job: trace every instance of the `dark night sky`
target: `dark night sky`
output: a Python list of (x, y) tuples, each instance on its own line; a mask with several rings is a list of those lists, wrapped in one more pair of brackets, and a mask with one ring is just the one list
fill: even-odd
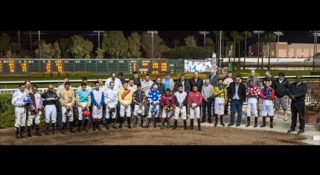
[[(97, 46), (98, 38), (98, 34), (91, 31), (40, 31), (40, 39), (44, 40), (47, 42), (52, 43), (57, 40), (61, 38), (67, 38), (73, 35), (79, 35), (93, 42), (95, 49)], [(199, 31), (158, 31), (158, 34), (164, 41), (169, 47), (173, 47), (172, 41), (177, 38), (182, 44), (184, 38), (188, 36), (195, 36), (198, 45), (201, 46), (203, 45), (203, 35), (199, 34)], [(307, 31), (282, 31), (284, 36), (280, 36), (280, 42), (297, 43), (314, 43), (314, 37), (311, 32)], [(20, 31), (20, 39), (22, 46), (29, 47), (30, 40), (28, 32), (24, 31)], [(0, 31), (1, 34), (4, 33), (8, 33), (12, 41), (18, 42), (18, 31)], [(258, 38), (258, 34), (253, 34), (251, 38), (248, 38), (248, 45), (252, 44), (257, 42)], [(38, 40), (38, 32), (34, 30), (34, 34), (32, 36), (33, 41)], [(205, 36), (209, 37), (215, 42), (215, 37), (211, 30), (209, 34)], [(123, 31), (125, 36), (129, 36), (132, 31)], [(265, 31), (264, 35), (265, 34), (273, 33), (275, 31)], [(101, 39), (103, 34), (100, 32)], [(143, 31), (137, 31), (141, 34)], [(259, 36), (263, 38), (263, 34)], [(244, 44), (240, 47), (244, 48)]]

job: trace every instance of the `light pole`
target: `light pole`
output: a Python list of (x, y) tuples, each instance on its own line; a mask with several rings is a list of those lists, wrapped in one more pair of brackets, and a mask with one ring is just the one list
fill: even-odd
[(206, 35), (210, 33), (211, 32), (205, 31), (199, 31), (200, 34), (204, 35), (204, 46), (203, 46), (205, 49), (205, 41)]
[(98, 49), (100, 49), (100, 33), (104, 33), (104, 31), (95, 31), (93, 32), (98, 33)]
[(315, 60), (317, 52), (317, 37), (320, 36), (320, 31), (311, 31), (309, 32), (313, 32), (314, 38), (314, 49), (313, 64), (313, 72), (315, 68)]
[(277, 46), (277, 50), (276, 48), (277, 52), (276, 55), (278, 59), (279, 57), (279, 37), (283, 35), (283, 33), (279, 31), (273, 33), (276, 35), (277, 35), (278, 39)]
[(264, 31), (254, 31), (254, 34), (258, 34), (258, 56), (257, 67), (259, 67), (259, 62), (260, 48), (260, 34), (264, 33)]
[(39, 58), (41, 58), (41, 49), (40, 36), (40, 31), (38, 31), (38, 35), (39, 47)]
[(153, 39), (153, 35), (159, 33), (156, 31), (148, 31), (148, 34), (151, 34), (152, 40), (151, 44), (152, 46), (151, 55), (152, 53), (152, 58), (154, 58), (154, 50), (153, 43), (154, 45)]
[(20, 50), (19, 52), (19, 56), (21, 59), (21, 53), (22, 49), (21, 48), (20, 35), (20, 31), (18, 31), (18, 38), (19, 50)]

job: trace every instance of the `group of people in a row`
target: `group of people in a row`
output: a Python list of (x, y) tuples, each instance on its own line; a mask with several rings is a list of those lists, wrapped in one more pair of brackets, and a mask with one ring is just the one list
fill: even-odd
[[(302, 107), (307, 89), (306, 84), (301, 81), (301, 76), (297, 75), (296, 82), (290, 85), (283, 72), (279, 72), (279, 78), (275, 79), (267, 70), (261, 86), (261, 80), (255, 76), (255, 71), (251, 70), (251, 75), (244, 84), (239, 76), (232, 76), (232, 72), (228, 72), (226, 76), (216, 75), (216, 70), (211, 70), (209, 76), (204, 79), (199, 77), (199, 72), (194, 72), (194, 76), (188, 80), (183, 73), (176, 82), (170, 77), (170, 73), (166, 73), (165, 78), (157, 77), (154, 83), (150, 78), (150, 74), (146, 74), (144, 79), (140, 78), (138, 72), (134, 72), (133, 77), (126, 81), (121, 73), (112, 72), (110, 77), (103, 84), (102, 79), (95, 80), (93, 88), (88, 85), (87, 78), (83, 77), (81, 85), (74, 91), (69, 80), (65, 78), (63, 84), (58, 87), (56, 93), (52, 84), (48, 84), (48, 89), (44, 94), (39, 94), (37, 85), (31, 85), (29, 81), (19, 84), (19, 90), (13, 93), (12, 103), (15, 107), (15, 132), (17, 138), (25, 137), (24, 132), (26, 126), (30, 138), (33, 126), (36, 130), (36, 135), (41, 135), (39, 128), (41, 112), (42, 107), (44, 111), (46, 130), (48, 135), (51, 121), (52, 133), (56, 134), (57, 102), (59, 107), (59, 127), (63, 134), (67, 126), (73, 134), (75, 132), (73, 122), (77, 116), (77, 132), (88, 131), (88, 127), (92, 126), (93, 131), (101, 129), (101, 124), (105, 125), (107, 130), (111, 127), (115, 129), (121, 128), (125, 121), (128, 128), (132, 128), (131, 119), (133, 117), (133, 127), (137, 127), (139, 118), (141, 127), (148, 128), (153, 117), (153, 126), (157, 127), (157, 122), (161, 122), (160, 128), (163, 129), (165, 122), (169, 128), (170, 119), (174, 118), (173, 129), (177, 129), (179, 116), (183, 121), (183, 128), (187, 129), (187, 120), (190, 116), (189, 129), (193, 129), (195, 117), (197, 121), (199, 131), (202, 123), (207, 121), (212, 124), (212, 112), (215, 121), (214, 126), (218, 125), (218, 117), (220, 117), (220, 124), (224, 127), (223, 116), (228, 114), (229, 103), (231, 112), (229, 126), (235, 125), (235, 113), (237, 112), (236, 126), (240, 126), (242, 118), (242, 108), (243, 102), (247, 101), (247, 126), (250, 126), (250, 117), (252, 112), (254, 116), (254, 127), (257, 127), (259, 112), (259, 98), (262, 99), (262, 127), (266, 127), (266, 118), (270, 116), (270, 127), (273, 128), (273, 121), (281, 106), (285, 113), (285, 120), (288, 119), (286, 112), (288, 105), (288, 97), (291, 98), (292, 125), (288, 132), (295, 131), (297, 113), (299, 113), (300, 128), (299, 133), (304, 132), (304, 119)], [(78, 112), (78, 116), (74, 115), (75, 108)], [(275, 115), (273, 104), (275, 104)], [(144, 123), (146, 117), (146, 125)]]

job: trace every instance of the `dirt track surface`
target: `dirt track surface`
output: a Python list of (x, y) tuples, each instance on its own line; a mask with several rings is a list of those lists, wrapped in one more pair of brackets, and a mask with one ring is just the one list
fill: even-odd
[(227, 127), (214, 127), (202, 126), (202, 130), (198, 131), (196, 125), (193, 130), (184, 130), (182, 126), (180, 126), (176, 129), (168, 128), (160, 129), (159, 127), (155, 128), (152, 126), (148, 128), (143, 128), (139, 127), (130, 129), (126, 127), (119, 129), (110, 128), (108, 131), (104, 126), (100, 131), (94, 131), (91, 129), (87, 132), (83, 131), (79, 133), (70, 133), (69, 128), (63, 135), (59, 129), (54, 136), (50, 131), (50, 135), (45, 135), (45, 130), (41, 127), (41, 132), (42, 136), (35, 135), (35, 129), (32, 130), (32, 137), (27, 137), (27, 133), (25, 133), (26, 138), (16, 138), (14, 128), (0, 129), (0, 145), (79, 145), (158, 145), (307, 145), (309, 144), (302, 142), (308, 138), (300, 135), (281, 133), (269, 131), (249, 130)]

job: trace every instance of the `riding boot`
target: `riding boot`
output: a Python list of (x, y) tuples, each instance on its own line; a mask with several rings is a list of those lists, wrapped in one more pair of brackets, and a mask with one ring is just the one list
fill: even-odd
[(27, 126), (28, 137), (32, 137), (31, 130), (31, 126)]
[(122, 126), (122, 125), (124, 117), (119, 117), (119, 127), (121, 130)]
[(54, 123), (52, 123), (52, 134), (56, 134), (56, 124)]
[(190, 119), (190, 129), (193, 130), (194, 120), (195, 119)]
[(215, 120), (214, 127), (216, 127), (218, 123), (218, 116), (217, 115), (213, 117), (215, 117)]
[(46, 123), (46, 135), (50, 134), (49, 133), (49, 123)]
[(92, 130), (95, 131), (98, 129), (96, 128), (97, 126), (96, 122), (98, 121), (94, 119), (93, 121), (92, 119)]
[(151, 120), (151, 118), (147, 118), (147, 122), (146, 123), (145, 128), (148, 128)]
[(250, 117), (247, 117), (247, 123), (246, 127), (250, 126)]
[(84, 119), (83, 130), (87, 132), (88, 132), (88, 128), (87, 127), (88, 123), (88, 119)]
[(143, 127), (144, 116), (141, 116), (140, 123), (140, 127)]
[(40, 128), (39, 124), (36, 124), (35, 126), (36, 130), (36, 134), (37, 136), (41, 136), (42, 134), (40, 132)]
[(116, 119), (114, 119), (116, 118), (112, 119), (112, 128), (117, 129), (116, 124)]
[(270, 128), (273, 128), (273, 116), (270, 116)]
[(223, 115), (220, 115), (220, 123), (222, 126), (226, 126), (225, 125), (223, 121)]
[(255, 117), (254, 126), (255, 127), (257, 127), (258, 117)]
[(173, 130), (174, 129), (178, 128), (177, 127), (177, 121), (179, 120), (175, 119), (174, 122)]
[(77, 132), (73, 130), (73, 126), (74, 128), (73, 123), (74, 122), (70, 122), (70, 131), (71, 133), (75, 133)]
[(20, 128), (20, 136), (21, 138), (25, 138), (24, 134), (25, 128), (25, 126), (21, 127)]
[(32, 120), (31, 129), (35, 129), (35, 119)]
[(78, 128), (77, 132), (81, 132), (82, 128), (82, 120), (78, 120)]
[(62, 126), (61, 130), (64, 135), (65, 131), (66, 123), (64, 122), (62, 122)]
[(263, 124), (259, 127), (265, 127), (266, 125), (266, 118), (267, 117), (263, 116), (263, 122), (262, 120)]
[(96, 121), (97, 129), (100, 130), (101, 130), (101, 119), (100, 119)]
[(183, 121), (184, 125), (184, 129), (187, 130), (187, 123), (186, 119), (184, 120)]
[(165, 120), (163, 117), (162, 119), (160, 128), (163, 129), (164, 128), (164, 124)]
[(132, 129), (131, 122), (131, 117), (127, 117), (127, 122), (128, 126), (126, 126), (130, 129)]
[(165, 127), (170, 128), (170, 117), (167, 117), (166, 122), (167, 122), (167, 126)]
[(107, 119), (106, 120), (106, 129), (108, 130), (109, 129), (110, 119), (111, 118)]
[(16, 138), (20, 138), (20, 131), (19, 133), (20, 128), (19, 127), (15, 127)]
[(154, 122), (153, 127), (156, 128), (157, 122), (157, 120), (161, 117), (156, 117), (158, 118), (154, 118)]
[(132, 127), (136, 128), (137, 126), (137, 120), (138, 120), (137, 116), (134, 116), (134, 126)]
[(198, 126), (198, 130), (201, 131), (201, 124), (200, 119), (197, 119)]

